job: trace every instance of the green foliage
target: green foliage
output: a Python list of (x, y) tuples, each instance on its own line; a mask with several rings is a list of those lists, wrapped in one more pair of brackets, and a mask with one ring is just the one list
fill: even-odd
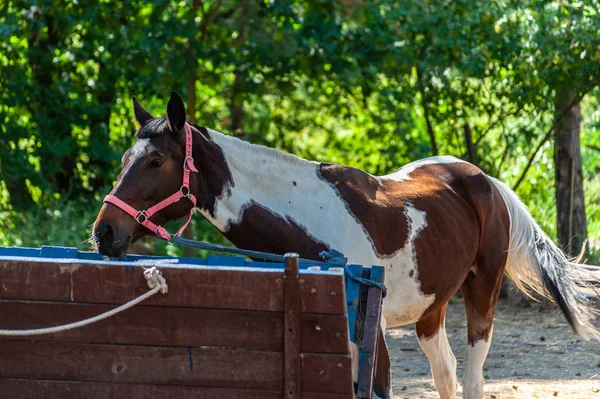
[[(134, 94), (154, 114), (163, 114), (169, 88), (179, 91), (196, 106), (188, 114), (201, 124), (309, 158), (353, 165), (375, 174), (388, 173), (405, 163), (439, 152), (469, 159), (466, 129), (471, 132), (475, 161), (487, 172), (515, 185), (536, 147), (554, 123), (554, 94), (565, 87), (585, 96), (582, 140), (590, 239), (600, 248), (598, 182), (600, 123), (596, 85), (600, 78), (600, 7), (596, 0), (578, 2), (483, 0), (432, 1), (426, 0), (330, 1), (234, 0), (138, 1), (119, 2), (101, 1), (60, 2), (51, 0), (30, 2), (6, 1), (0, 9), (0, 244), (35, 245), (46, 243), (85, 246), (88, 226), (117, 175), (121, 153), (134, 141), (129, 97)], [(554, 212), (552, 144), (547, 142), (517, 190), (545, 230), (554, 233)], [(193, 226), (195, 236), (215, 241), (224, 240), (200, 217)], [(152, 241), (144, 251), (180, 254), (179, 250)]]

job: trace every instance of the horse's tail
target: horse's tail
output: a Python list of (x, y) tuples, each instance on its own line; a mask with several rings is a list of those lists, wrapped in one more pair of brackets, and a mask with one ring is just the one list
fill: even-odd
[(573, 262), (568, 260), (565, 255), (541, 229), (513, 190), (499, 180), (492, 178), (493, 182), (500, 192), (507, 207), (511, 219), (510, 240), (506, 270), (507, 274), (519, 289), (531, 297), (532, 291), (556, 302), (575, 333), (587, 340), (592, 339), (600, 340), (600, 332), (592, 323), (597, 312), (592, 308), (587, 298), (582, 293), (582, 288), (591, 288), (590, 282), (597, 280), (598, 276), (578, 263), (578, 259)]

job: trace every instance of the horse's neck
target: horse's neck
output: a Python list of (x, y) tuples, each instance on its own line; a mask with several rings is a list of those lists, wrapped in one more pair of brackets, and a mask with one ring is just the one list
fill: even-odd
[(257, 205), (274, 214), (285, 218), (297, 206), (299, 201), (309, 201), (311, 196), (307, 195), (319, 181), (317, 174), (318, 163), (305, 160), (297, 157), (274, 149), (248, 143), (233, 137), (224, 135), (214, 131), (209, 131), (212, 140), (221, 148), (233, 180), (232, 187), (217, 198), (214, 215), (202, 212), (221, 232), (226, 233), (231, 225), (235, 225), (240, 223), (246, 209), (253, 205)]

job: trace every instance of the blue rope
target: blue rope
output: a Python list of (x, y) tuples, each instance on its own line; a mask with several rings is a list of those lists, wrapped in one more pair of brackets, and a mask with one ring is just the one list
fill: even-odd
[[(266, 252), (227, 247), (222, 245), (186, 239), (176, 235), (169, 243), (172, 245), (180, 245), (197, 249), (224, 253), (228, 253), (280, 263), (285, 263), (285, 256)], [(353, 274), (347, 267), (347, 258), (340, 252), (332, 248), (330, 251), (324, 251), (319, 254), (323, 261), (319, 261), (303, 258), (299, 258), (299, 263), (311, 265), (322, 265), (332, 267), (343, 267), (346, 277), (360, 284), (380, 288), (384, 297), (388, 291), (383, 283), (364, 278)]]

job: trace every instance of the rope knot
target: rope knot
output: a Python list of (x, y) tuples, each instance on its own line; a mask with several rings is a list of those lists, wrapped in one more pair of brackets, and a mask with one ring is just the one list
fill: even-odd
[(160, 287), (159, 291), (163, 294), (167, 294), (168, 290), (168, 286), (166, 280), (162, 275), (162, 273), (155, 267), (144, 270), (144, 277), (146, 278), (149, 288), (153, 289), (158, 286)]

